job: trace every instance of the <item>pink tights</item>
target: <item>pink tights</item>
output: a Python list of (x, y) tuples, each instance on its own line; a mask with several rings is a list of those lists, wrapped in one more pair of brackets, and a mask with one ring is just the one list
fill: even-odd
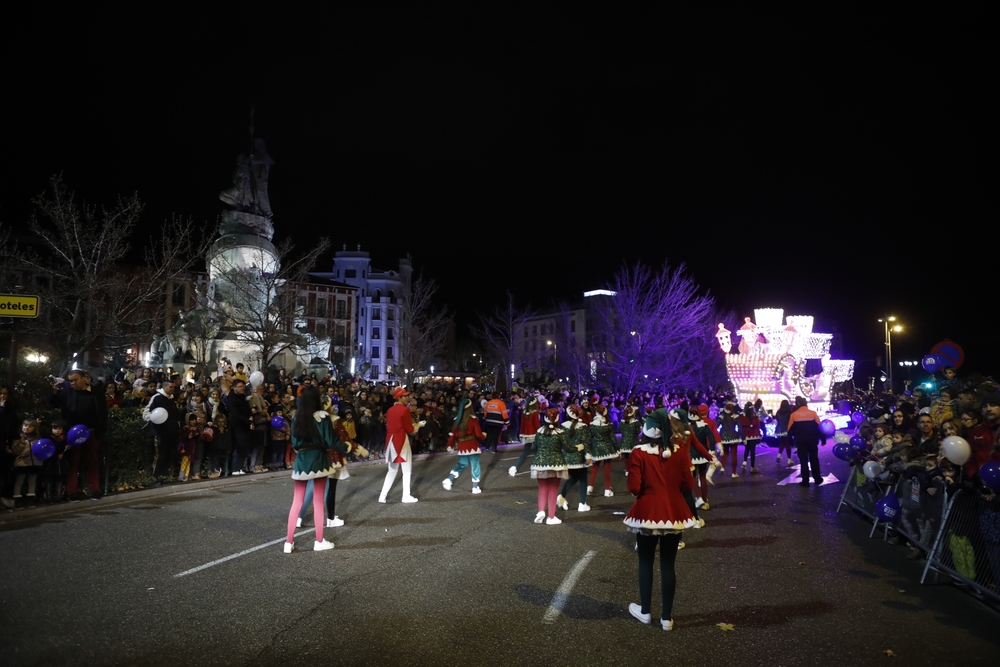
[[(323, 533), (326, 521), (324, 501), (325, 491), (327, 481), (326, 477), (319, 477), (314, 479), (313, 513), (315, 525), (315, 539), (318, 543), (323, 541)], [(307, 480), (293, 480), (294, 486), (293, 500), (288, 519), (286, 541), (294, 544), (294, 534), (298, 517), (303, 503), (307, 485)]]
[(560, 479), (555, 477), (550, 478), (541, 478), (537, 479), (539, 487), (538, 494), (538, 511), (542, 512), (546, 511), (546, 505), (548, 508), (547, 516), (551, 518), (555, 516), (557, 495), (559, 491)]

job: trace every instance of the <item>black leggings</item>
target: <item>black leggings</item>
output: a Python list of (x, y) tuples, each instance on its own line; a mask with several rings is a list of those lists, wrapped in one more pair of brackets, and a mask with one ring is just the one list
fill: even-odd
[(676, 587), (675, 563), (680, 536), (679, 532), (659, 536), (638, 534), (637, 539), (639, 563), (638, 572), (640, 599), (642, 613), (646, 614), (650, 613), (654, 563), (657, 544), (660, 543), (660, 558), (661, 592), (663, 603), (661, 619), (668, 620), (672, 619), (672, 608)]
[(587, 482), (587, 468), (570, 468), (568, 471), (569, 477), (564, 483), (562, 487), (561, 494), (568, 502), (567, 494), (574, 484), (580, 483), (580, 504), (586, 504)]
[(748, 439), (745, 441), (744, 448), (744, 452), (743, 461), (746, 462), (749, 456), (750, 462), (750, 467), (755, 468), (755, 452), (757, 444), (760, 442), (760, 439)]

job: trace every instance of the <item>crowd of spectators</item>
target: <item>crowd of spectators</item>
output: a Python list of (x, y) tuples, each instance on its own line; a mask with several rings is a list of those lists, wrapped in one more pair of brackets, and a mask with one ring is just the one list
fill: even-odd
[[(162, 368), (121, 369), (113, 378), (94, 378), (82, 371), (57, 384), (49, 404), (62, 410), (62, 416), (48, 423), (22, 422), (7, 388), (0, 389), (0, 425), (4, 452), (2, 496), (8, 508), (101, 496), (97, 476), (97, 454), (107, 410), (136, 410), (148, 418), (159, 406), (170, 414), (165, 424), (149, 423), (149, 433), (156, 436), (157, 455), (153, 474), (158, 484), (267, 472), (291, 467), (294, 455), (290, 445), (289, 426), (296, 410), (296, 397), (306, 385), (318, 386), (326, 408), (342, 422), (349, 435), (375, 458), (382, 456), (385, 442), (385, 414), (393, 403), (390, 386), (357, 378), (318, 377), (315, 373), (293, 375), (272, 367), (252, 384), (253, 371), (242, 364), (222, 364), (211, 377), (199, 377), (193, 367), (178, 373)], [(902, 395), (865, 393), (845, 397), (869, 417), (860, 431), (871, 444), (873, 456), (901, 474), (917, 476), (930, 497), (941, 484), (954, 483), (956, 470), (950, 462), (940, 460), (939, 440), (951, 433), (966, 437), (974, 451), (961, 482), (977, 485), (976, 470), (985, 461), (998, 457), (996, 439), (1000, 418), (997, 384), (983, 377), (959, 380), (948, 368), (936, 394), (920, 388)], [(636, 407), (639, 417), (656, 408), (709, 406), (708, 418), (718, 421), (725, 445), (744, 444), (745, 460), (749, 445), (760, 437), (784, 445), (785, 412), (776, 417), (764, 411), (760, 403), (738, 406), (729, 392), (721, 389), (673, 393), (639, 392), (631, 396), (597, 391), (575, 392), (566, 388), (516, 387), (510, 392), (493, 392), (484, 387), (434, 379), (412, 387), (410, 406), (415, 423), (424, 422), (411, 440), (415, 454), (444, 450), (461, 401), (470, 397), (486, 431), (485, 405), (494, 398), (506, 401), (511, 418), (494, 445), (518, 442), (521, 418), (528, 399), (535, 395), (541, 408), (601, 403), (617, 433), (626, 406)], [(96, 443), (89, 451), (66, 446), (66, 432), (81, 416), (67, 409), (68, 398), (104, 395), (100, 408), (87, 412)], [(42, 435), (56, 443), (57, 454), (46, 461), (35, 460), (29, 443)], [(77, 478), (82, 470), (89, 493), (83, 493)], [(750, 472), (757, 472), (751, 455)]]

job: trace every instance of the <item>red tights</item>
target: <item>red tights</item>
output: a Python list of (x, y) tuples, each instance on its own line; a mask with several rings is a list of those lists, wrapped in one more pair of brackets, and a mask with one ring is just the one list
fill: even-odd
[(593, 487), (595, 484), (599, 468), (603, 467), (604, 471), (604, 475), (605, 489), (611, 489), (611, 465), (612, 461), (608, 460), (603, 461), (599, 461), (592, 465), (589, 476), (589, 486)]

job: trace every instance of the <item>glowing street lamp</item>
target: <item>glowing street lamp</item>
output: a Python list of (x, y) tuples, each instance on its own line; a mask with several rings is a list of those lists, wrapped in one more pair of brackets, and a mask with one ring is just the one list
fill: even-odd
[(880, 318), (878, 321), (884, 324), (884, 343), (886, 347), (887, 357), (887, 368), (889, 376), (889, 385), (890, 391), (894, 391), (893, 376), (893, 370), (891, 344), (891, 336), (892, 332), (902, 332), (902, 326), (895, 324), (896, 320), (896, 316), (891, 316), (884, 318)]

